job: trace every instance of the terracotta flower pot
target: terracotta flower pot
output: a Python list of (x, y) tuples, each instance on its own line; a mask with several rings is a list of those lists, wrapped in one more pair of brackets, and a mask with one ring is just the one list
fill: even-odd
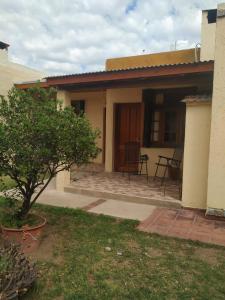
[(43, 229), (46, 224), (46, 219), (40, 216), (37, 216), (41, 219), (40, 225), (32, 226), (23, 226), (22, 228), (18, 229), (13, 228), (9, 228), (2, 226), (1, 225), (3, 239), (17, 243), (21, 245), (21, 250), (25, 253), (30, 253), (34, 251), (38, 246), (40, 242), (41, 232), (42, 234)]

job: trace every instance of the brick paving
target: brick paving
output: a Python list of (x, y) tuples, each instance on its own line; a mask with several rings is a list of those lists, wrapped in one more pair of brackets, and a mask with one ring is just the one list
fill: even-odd
[(86, 206), (85, 205), (82, 209), (86, 211), (88, 211), (96, 207), (105, 202), (107, 201), (103, 199), (98, 199), (98, 200), (91, 203)]
[(203, 242), (221, 245), (225, 247), (225, 219), (222, 218), (206, 217), (203, 211), (183, 209), (173, 209), (161, 208), (157, 207), (152, 213), (149, 217), (139, 224), (138, 229), (147, 232), (152, 233), (156, 233), (162, 235), (180, 238), (184, 239), (197, 240)]

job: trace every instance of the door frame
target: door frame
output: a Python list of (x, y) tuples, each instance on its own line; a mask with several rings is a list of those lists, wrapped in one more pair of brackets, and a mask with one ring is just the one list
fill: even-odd
[(118, 114), (117, 115), (118, 109), (118, 108), (120, 105), (139, 104), (141, 109), (141, 113), (140, 118), (141, 118), (140, 123), (140, 143), (142, 148), (143, 142), (143, 127), (144, 117), (143, 119), (144, 113), (144, 104), (142, 100), (142, 102), (138, 102), (138, 101), (136, 102), (124, 102), (114, 103), (113, 108), (113, 146), (112, 152), (113, 156), (113, 165), (112, 163), (113, 168), (113, 172), (117, 172), (115, 171), (116, 167), (116, 161), (115, 156), (117, 144), (116, 128), (117, 122), (116, 124), (117, 120)]

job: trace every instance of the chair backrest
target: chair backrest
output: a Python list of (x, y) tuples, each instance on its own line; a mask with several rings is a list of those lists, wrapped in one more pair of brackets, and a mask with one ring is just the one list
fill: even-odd
[(173, 159), (176, 160), (171, 162), (171, 166), (178, 167), (179, 167), (183, 159), (183, 147), (178, 147), (174, 149)]
[(137, 142), (130, 141), (125, 144), (125, 162), (127, 163), (138, 162), (140, 157), (140, 144), (141, 143)]
[(183, 157), (183, 147), (178, 147), (174, 149), (173, 159), (180, 161), (182, 161)]

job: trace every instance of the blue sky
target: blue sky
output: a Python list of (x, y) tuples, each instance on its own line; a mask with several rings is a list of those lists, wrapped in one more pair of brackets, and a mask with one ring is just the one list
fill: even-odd
[(132, 11), (136, 11), (135, 10), (138, 4), (138, 0), (131, 0), (127, 5), (125, 11), (126, 14), (128, 14)]
[(114, 0), (109, 1), (95, 0), (53, 0), (49, 1), (43, 0), (0, 0), (0, 40), (10, 44), (9, 54), (12, 60), (43, 71), (47, 74), (65, 74), (98, 70), (104, 69), (105, 58), (173, 50), (176, 41), (177, 49), (193, 47), (196, 43), (200, 42), (201, 10), (205, 9), (216, 8), (217, 3), (222, 2), (215, 0)]

